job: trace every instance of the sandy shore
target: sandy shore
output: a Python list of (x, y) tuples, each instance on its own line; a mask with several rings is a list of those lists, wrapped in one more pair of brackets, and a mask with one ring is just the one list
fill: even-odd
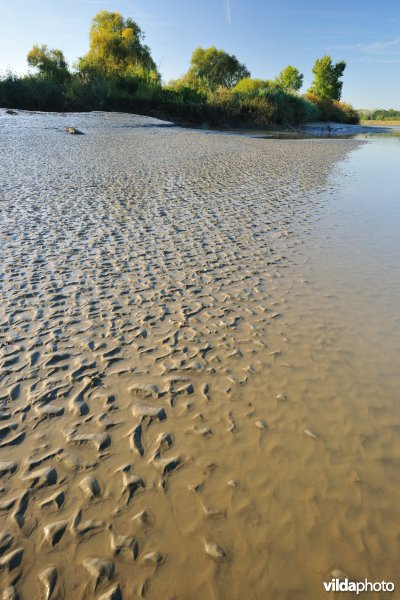
[[(379, 551), (369, 513), (360, 512), (363, 495), (353, 463), (345, 462), (340, 440), (321, 443), (321, 409), (301, 401), (312, 387), (307, 376), (318, 382), (318, 365), (292, 383), (288, 375), (302, 344), (286, 349), (297, 320), (286, 304), (292, 282), (281, 283), (290, 255), (307, 229), (309, 213), (318, 210), (318, 193), (330, 186), (328, 175), (358, 144), (348, 140), (272, 141), (181, 130), (144, 117), (94, 114), (86, 115), (2, 115), (0, 122), (1, 239), (0, 268), (1, 293), (0, 576), (3, 598), (194, 599), (251, 600), (323, 597), (321, 581), (330, 579), (332, 570), (346, 567), (348, 556), (343, 540), (363, 538), (372, 552)], [(339, 410), (327, 417), (326, 432), (336, 430)], [(66, 135), (65, 125), (83, 130), (84, 136)], [(314, 341), (323, 339), (315, 321)], [(347, 505), (343, 518), (338, 515), (341, 502)]]

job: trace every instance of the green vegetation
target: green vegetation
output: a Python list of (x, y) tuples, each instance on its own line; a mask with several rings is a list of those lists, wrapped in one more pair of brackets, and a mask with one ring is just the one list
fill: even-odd
[(351, 124), (355, 124), (359, 123), (359, 117), (357, 112), (350, 104), (337, 100), (333, 100), (326, 98), (322, 98), (311, 92), (308, 92), (305, 96), (305, 98), (315, 105), (318, 109), (321, 121), (330, 121)]
[(233, 87), (232, 91), (235, 93), (240, 93), (245, 95), (247, 94), (251, 95), (259, 91), (258, 90), (272, 86), (273, 84), (267, 80), (258, 79), (254, 79), (247, 77), (241, 80)]
[(372, 110), (364, 109), (359, 109), (358, 113), (360, 120), (367, 121), (400, 121), (400, 110), (390, 109), (385, 110), (383, 109), (376, 109)]
[(314, 78), (309, 92), (322, 99), (326, 99), (335, 101), (339, 101), (341, 97), (343, 82), (340, 81), (346, 67), (346, 63), (343, 61), (333, 64), (331, 57), (324, 55), (321, 59), (317, 59), (312, 70)]
[(140, 78), (146, 81), (160, 82), (160, 76), (149, 49), (143, 42), (143, 34), (139, 26), (131, 19), (124, 20), (121, 14), (115, 12), (111, 13), (103, 10), (98, 13), (92, 21), (90, 33), (90, 47), (88, 53), (78, 60), (78, 73), (86, 80), (91, 80), (100, 77), (118, 76)]
[(193, 52), (190, 67), (188, 72), (184, 77), (182, 82), (192, 88), (204, 92), (213, 92), (219, 88), (231, 88), (242, 79), (251, 76), (245, 65), (241, 64), (236, 57), (214, 47), (205, 49), (200, 47)]
[(70, 76), (67, 63), (61, 50), (55, 49), (50, 49), (45, 45), (39, 46), (35, 44), (27, 56), (28, 65), (38, 69), (40, 76), (58, 84), (62, 84), (69, 80)]
[(241, 82), (233, 88), (230, 98), (230, 104), (236, 106), (240, 106), (242, 118), (248, 113), (250, 113), (255, 126), (263, 126), (272, 123), (279, 125), (287, 125), (304, 123), (318, 120), (320, 116), (318, 108), (308, 100), (300, 95), (282, 88), (275, 83), (265, 82), (260, 87), (257, 82), (251, 90), (251, 83), (260, 81), (258, 80), (246, 80), (245, 88), (243, 92)]
[(304, 75), (300, 73), (298, 69), (291, 65), (290, 65), (283, 69), (280, 73), (276, 79), (276, 83), (285, 89), (295, 91), (299, 91), (303, 84)]
[(144, 36), (138, 24), (115, 12), (101, 11), (94, 17), (90, 31), (90, 41), (88, 53), (79, 59), (73, 69), (69, 68), (61, 50), (35, 45), (27, 56), (28, 64), (37, 72), (21, 77), (8, 73), (0, 77), (0, 106), (19, 109), (53, 111), (85, 111), (96, 110), (133, 112), (189, 122), (232, 127), (238, 126), (264, 128), (273, 125), (289, 126), (319, 120), (333, 120), (343, 122), (358, 122), (358, 114), (348, 105), (339, 101), (342, 88), (341, 78), (345, 67), (344, 61), (333, 65), (330, 56), (317, 60), (314, 67), (314, 80), (308, 95), (299, 94), (304, 77), (292, 64), (285, 68), (274, 80), (252, 79), (248, 70), (235, 56), (216, 48), (197, 48), (193, 53), (188, 71), (181, 79), (163, 85), (159, 71), (144, 40)]

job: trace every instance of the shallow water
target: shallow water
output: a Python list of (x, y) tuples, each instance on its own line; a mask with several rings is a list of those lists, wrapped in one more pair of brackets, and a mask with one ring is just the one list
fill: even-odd
[[(373, 140), (387, 138), (400, 138), (400, 126), (384, 126), (341, 125), (339, 124), (332, 126), (329, 131), (322, 122), (321, 124), (317, 125), (304, 126), (298, 129), (276, 129), (261, 131), (263, 130), (245, 130), (241, 129), (229, 130), (225, 129), (217, 130), (218, 134), (243, 136), (264, 139), (284, 139), (288, 140), (315, 139), (340, 139)], [(207, 130), (208, 133), (215, 133), (215, 130)]]
[[(333, 570), (340, 569), (353, 579), (396, 580), (400, 530), (398, 515), (400, 409), (398, 404), (400, 319), (398, 167), (400, 147), (398, 139), (350, 140), (273, 140), (219, 135), (167, 127), (141, 116), (90, 114), (0, 116), (1, 247), (0, 254), (2, 419), (0, 429), (0, 463), (1, 470), (0, 516), (2, 528), (0, 588), (14, 587), (22, 598), (51, 598), (247, 599), (325, 598), (322, 582), (331, 580)], [(85, 136), (67, 136), (62, 129), (66, 124), (83, 129)]]

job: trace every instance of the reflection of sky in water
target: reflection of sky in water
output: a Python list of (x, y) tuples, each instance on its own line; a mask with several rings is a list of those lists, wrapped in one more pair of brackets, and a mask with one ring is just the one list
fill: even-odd
[(328, 238), (323, 243), (329, 251), (331, 258), (326, 267), (344, 272), (351, 270), (353, 277), (374, 275), (378, 286), (382, 279), (393, 278), (393, 285), (398, 284), (398, 261), (400, 246), (399, 230), (400, 220), (400, 197), (399, 193), (400, 183), (400, 148), (396, 139), (378, 140), (364, 145), (352, 154), (350, 159), (343, 168), (343, 183), (337, 191), (334, 214), (319, 223), (320, 238)]
[(355, 335), (351, 343), (357, 345), (362, 353), (376, 354), (380, 360), (394, 364), (399, 358), (394, 354), (400, 350), (400, 278), (399, 267), (400, 245), (400, 146), (396, 138), (377, 138), (357, 148), (332, 177), (336, 180), (334, 195), (330, 195), (298, 258), (300, 263), (304, 261), (305, 270), (312, 269), (307, 275), (316, 292), (330, 299), (332, 310), (330, 317), (348, 327), (347, 334)]

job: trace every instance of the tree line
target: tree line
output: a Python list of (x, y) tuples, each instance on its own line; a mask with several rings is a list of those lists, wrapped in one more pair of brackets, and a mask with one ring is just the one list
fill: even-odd
[(400, 121), (400, 110), (392, 109), (360, 109), (358, 112), (360, 119), (367, 121)]
[(5, 106), (14, 100), (14, 108), (53, 110), (127, 110), (133, 112), (147, 112), (195, 121), (207, 120), (213, 123), (247, 124), (257, 126), (272, 124), (295, 124), (317, 119), (357, 122), (357, 114), (349, 105), (340, 102), (343, 84), (342, 79), (346, 66), (344, 61), (334, 63), (328, 55), (316, 60), (312, 70), (314, 79), (306, 95), (299, 94), (305, 76), (295, 67), (290, 64), (272, 80), (253, 79), (248, 69), (235, 56), (215, 47), (194, 49), (187, 73), (180, 78), (163, 85), (160, 73), (144, 40), (144, 35), (138, 24), (130, 18), (125, 19), (120, 13), (102, 10), (93, 18), (90, 30), (88, 52), (70, 69), (62, 51), (36, 43), (27, 55), (28, 66), (35, 68), (36, 74), (22, 77), (8, 74), (0, 80), (0, 103)]

